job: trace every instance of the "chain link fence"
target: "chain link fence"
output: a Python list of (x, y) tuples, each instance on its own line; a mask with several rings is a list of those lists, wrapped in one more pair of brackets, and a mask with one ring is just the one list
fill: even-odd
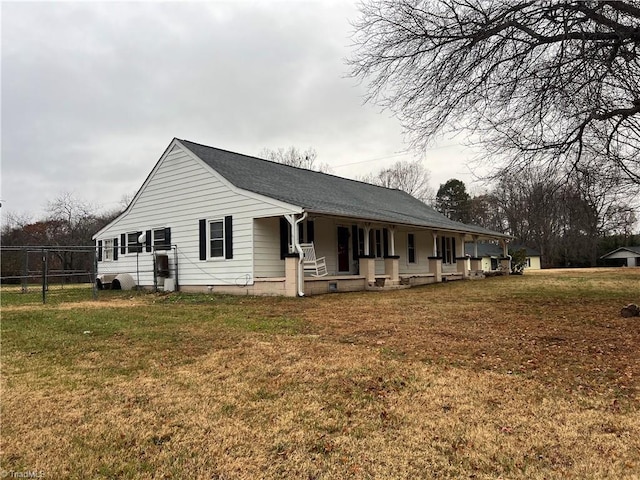
[(178, 283), (178, 274), (177, 251), (175, 246), (169, 248), (165, 247), (161, 249), (150, 249), (150, 251), (140, 251), (121, 254), (117, 257), (106, 255), (98, 255), (96, 264), (97, 268), (96, 284), (98, 290), (121, 289), (132, 289), (138, 287), (153, 291), (173, 291), (177, 289)]
[(22, 303), (31, 303), (40, 299), (44, 303), (51, 301), (59, 302), (88, 299), (97, 299), (108, 290), (172, 291), (177, 289), (178, 283), (177, 252), (175, 247), (147, 253), (135, 253), (124, 256), (118, 261), (108, 261), (96, 246), (1, 246), (0, 251), (0, 278), (4, 294), (22, 294)]

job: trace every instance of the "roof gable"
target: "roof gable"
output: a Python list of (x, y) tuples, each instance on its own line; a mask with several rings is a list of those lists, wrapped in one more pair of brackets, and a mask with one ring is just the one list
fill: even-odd
[(285, 165), (274, 162), (211, 147), (184, 140), (179, 140), (187, 149), (238, 188), (270, 197), (302, 208), (310, 212), (355, 218), (367, 220), (430, 227), (447, 230), (476, 233), (482, 235), (508, 237), (479, 227), (455, 222), (403, 191), (381, 187), (333, 175)]
[(604, 259), (618, 252), (625, 251), (631, 252), (631, 253), (640, 255), (640, 246), (628, 246), (624, 247), (620, 247), (612, 251), (605, 254), (599, 258)]

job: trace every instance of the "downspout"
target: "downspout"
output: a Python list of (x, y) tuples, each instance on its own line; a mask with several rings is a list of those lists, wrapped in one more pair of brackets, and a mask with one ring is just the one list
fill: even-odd
[(304, 270), (303, 266), (304, 256), (303, 251), (299, 242), (299, 224), (306, 219), (308, 215), (305, 211), (300, 219), (294, 221), (294, 225), (292, 238), (293, 244), (295, 248), (299, 255), (298, 268), (298, 296), (303, 297), (304, 295)]

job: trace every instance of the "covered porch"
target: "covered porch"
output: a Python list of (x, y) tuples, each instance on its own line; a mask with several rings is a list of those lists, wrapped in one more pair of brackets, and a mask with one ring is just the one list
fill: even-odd
[[(274, 234), (277, 225), (282, 273), (279, 279), (284, 282), (283, 289), (287, 296), (320, 294), (352, 291), (397, 289), (420, 285), (472, 278), (475, 272), (482, 271), (481, 259), (464, 255), (465, 241), (478, 242), (483, 236), (469, 232), (378, 222), (316, 214), (286, 216), (277, 219), (256, 219), (256, 232), (269, 230)], [(322, 275), (304, 269), (301, 244), (313, 244), (316, 257), (323, 259), (326, 269)], [(257, 274), (255, 282), (274, 280), (276, 278), (265, 278)], [(505, 253), (507, 247), (503, 240)]]

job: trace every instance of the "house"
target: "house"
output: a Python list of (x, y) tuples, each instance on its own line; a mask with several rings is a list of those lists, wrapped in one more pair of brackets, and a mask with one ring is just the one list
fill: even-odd
[[(469, 256), (473, 256), (481, 258), (481, 270), (486, 271), (493, 271), (498, 270), (500, 263), (505, 255), (502, 247), (494, 243), (480, 242), (476, 246), (473, 242), (465, 244), (465, 253)], [(508, 249), (513, 252), (524, 249), (526, 253), (526, 257), (525, 270), (537, 270), (541, 269), (541, 256), (540, 252), (532, 248), (519, 244), (509, 244)]]
[(606, 254), (600, 257), (601, 259), (606, 261), (608, 264), (612, 264), (618, 266), (626, 266), (631, 267), (636, 266), (640, 266), (640, 246), (632, 246), (628, 247), (621, 247)]
[[(98, 250), (98, 274), (104, 279), (126, 274), (139, 286), (181, 290), (187, 292), (213, 292), (299, 296), (339, 291), (353, 291), (379, 287), (392, 288), (466, 278), (474, 267), (464, 254), (464, 242), (486, 239), (502, 241), (506, 252), (506, 235), (452, 221), (406, 193), (332, 175), (284, 165), (179, 139), (173, 139), (158, 161), (125, 211), (93, 236)], [(312, 245), (317, 258), (322, 259), (327, 274), (308, 271), (302, 253), (302, 244)]]

